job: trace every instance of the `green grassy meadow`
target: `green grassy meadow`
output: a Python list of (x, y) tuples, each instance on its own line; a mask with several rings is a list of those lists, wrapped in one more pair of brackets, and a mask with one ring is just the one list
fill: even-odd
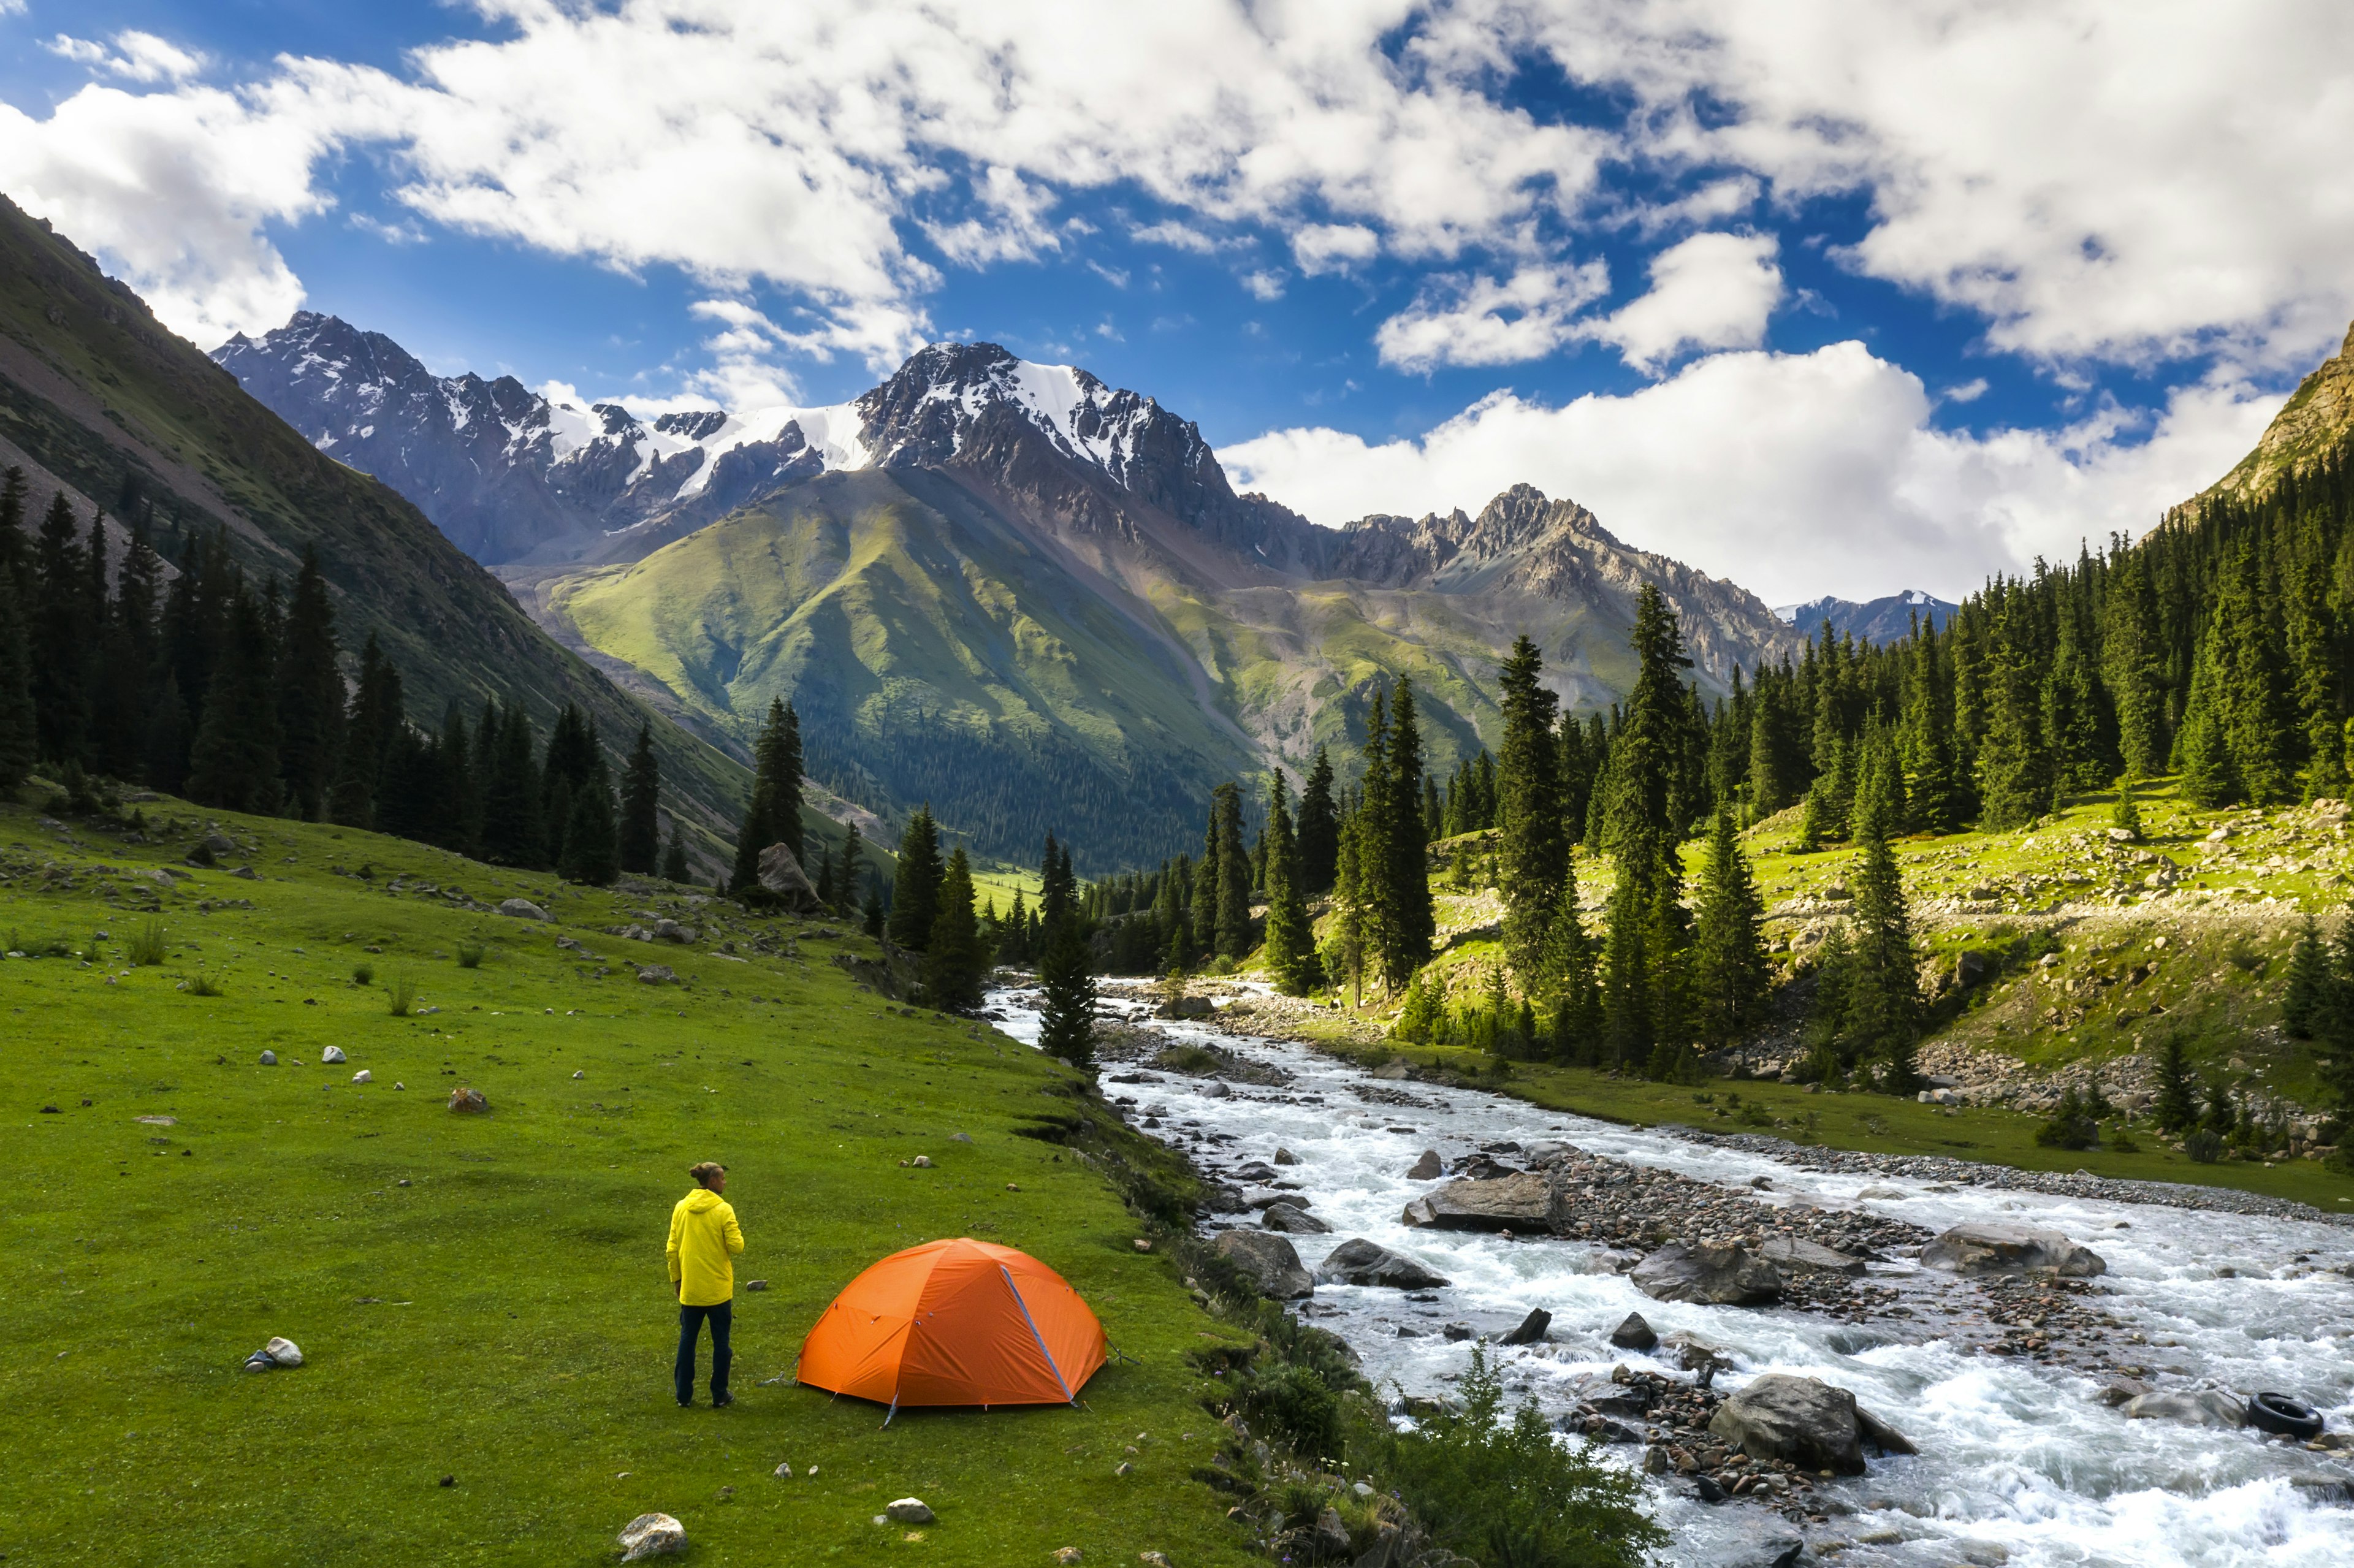
[[(1193, 1351), (1235, 1337), (1194, 1306), (1169, 1260), (1133, 1250), (1141, 1231), (1098, 1161), (1015, 1129), (1086, 1110), (1066, 1073), (984, 1027), (887, 1003), (832, 959), (874, 957), (863, 938), (749, 916), (659, 883), (635, 894), (577, 889), (363, 832), (205, 813), (166, 800), (143, 806), (157, 843), (128, 846), (89, 823), (46, 828), (27, 810), (0, 808), (0, 932), (22, 957), (0, 960), (0, 1178), (6, 1185), (0, 1307), (11, 1506), (0, 1514), (0, 1552), (15, 1564), (595, 1563), (634, 1514), (662, 1510), (685, 1521), (697, 1563), (1042, 1562), (1067, 1544), (1103, 1563), (1159, 1550), (1186, 1566), (1246, 1560), (1220, 1495), (1188, 1477), (1214, 1446)], [(1126, 1353), (1087, 1385), (1085, 1409), (885, 1413), (786, 1383), (807, 1326), (860, 1267), (900, 1246), (958, 1234), (1023, 1246), (1066, 1275)], [(669, 1213), (697, 1159), (723, 1160), (749, 1246), (738, 1265), (734, 1408), (676, 1408), (668, 1382), (676, 1317), (661, 1253)], [(162, 890), (152, 878), (215, 821), (248, 850)], [(605, 935), (644, 911), (705, 928), (687, 948)], [(553, 926), (457, 908), (451, 887), (484, 903), (528, 895), (556, 914)], [(275, 1333), (302, 1346), (303, 1367), (248, 1375), (239, 1363)], [(921, 1531), (869, 1522), (888, 1500), (920, 1495), (939, 1517)], [(488, 1096), (489, 1116), (453, 1116), (446, 1098), (461, 1084)], [(161, 964), (129, 961), (150, 921), (164, 931)], [(658, 962), (684, 983), (641, 984), (637, 966)], [(398, 984), (414, 989), (408, 1017), (391, 1010)]]

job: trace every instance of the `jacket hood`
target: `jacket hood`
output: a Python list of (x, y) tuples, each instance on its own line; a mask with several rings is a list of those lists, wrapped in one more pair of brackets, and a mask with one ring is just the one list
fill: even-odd
[(684, 1200), (690, 1213), (697, 1214), (706, 1213), (725, 1202), (720, 1195), (706, 1189), (698, 1188)]

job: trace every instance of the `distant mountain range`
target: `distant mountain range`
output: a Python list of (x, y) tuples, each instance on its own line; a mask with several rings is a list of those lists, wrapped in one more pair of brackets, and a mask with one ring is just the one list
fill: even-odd
[(1862, 641), (1882, 645), (1911, 635), (1915, 621), (1941, 628), (1958, 607), (1920, 590), (1907, 590), (1865, 602), (1827, 597), (1803, 604), (1776, 607), (1774, 614), (1799, 633), (1813, 638), (1827, 621), (1836, 636), (1850, 635)]
[(664, 709), (738, 754), (773, 696), (796, 704), (814, 777), (889, 815), (922, 802), (987, 851), (1030, 859), (1047, 831), (1076, 842), (1083, 864), (1128, 864), (1193, 846), (1206, 790), (1225, 779), (1305, 767), (1320, 742), (1353, 748), (1374, 686), (1415, 679), (1436, 769), (1494, 739), (1496, 662), (1523, 630), (1543, 648), (1550, 680), (1574, 708), (1607, 705), (1632, 683), (1627, 637), (1638, 588), (1656, 583), (1681, 615), (1704, 690), (1797, 647), (1797, 635), (1745, 589), (1617, 541), (1585, 508), (1515, 485), (1474, 515), (1377, 516), (1324, 529), (1260, 494), (1237, 494), (1193, 423), (1077, 368), (1031, 364), (991, 344), (933, 344), (851, 404), (640, 418), (616, 405), (556, 405), (509, 378), (436, 377), (388, 339), (306, 313), (273, 333), (227, 344), (215, 357), (323, 450), (392, 482), (502, 577), (551, 631)]

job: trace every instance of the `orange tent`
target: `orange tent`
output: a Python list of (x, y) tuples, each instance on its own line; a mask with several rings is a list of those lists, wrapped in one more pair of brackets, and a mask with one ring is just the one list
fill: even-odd
[(1055, 1272), (1020, 1251), (965, 1238), (927, 1243), (893, 1255), (868, 1267), (831, 1303), (803, 1342), (797, 1376), (801, 1383), (897, 1406), (1076, 1403), (1077, 1392), (1106, 1360), (1106, 1337), (1099, 1322), (1076, 1291)]

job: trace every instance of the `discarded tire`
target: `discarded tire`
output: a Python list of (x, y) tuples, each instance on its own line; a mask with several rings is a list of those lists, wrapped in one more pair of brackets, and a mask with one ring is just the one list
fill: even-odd
[(2247, 1424), (2267, 1432), (2308, 1441), (2320, 1435), (2324, 1425), (2323, 1418), (2316, 1409), (2290, 1396), (2275, 1393), (2259, 1393), (2251, 1399), (2247, 1407)]

